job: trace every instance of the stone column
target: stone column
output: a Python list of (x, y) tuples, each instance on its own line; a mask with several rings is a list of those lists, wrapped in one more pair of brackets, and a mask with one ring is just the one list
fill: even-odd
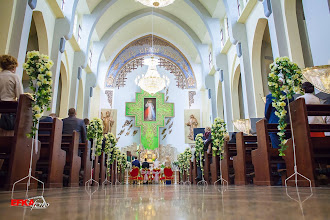
[(69, 104), (69, 108), (76, 108), (77, 104), (77, 100), (79, 84), (78, 73), (80, 70), (80, 78), (83, 74), (81, 65), (82, 66), (85, 60), (85, 54), (81, 51), (79, 51), (74, 53), (74, 60), (72, 70), (70, 85), (70, 91)]
[(302, 0), (303, 6), (306, 22), (309, 41), (311, 49), (312, 56), (313, 62), (315, 66), (322, 65), (330, 64), (330, 43), (329, 39), (330, 33), (330, 16), (329, 9), (330, 5), (328, 0)]
[(25, 61), (27, 45), (28, 43), (30, 29), (32, 17), (32, 13), (35, 6), (31, 8), (27, 1), (23, 1), (25, 2), (16, 3), (15, 15), (13, 24), (12, 28), (12, 32), (10, 37), (10, 41), (8, 53), (9, 54), (17, 58), (19, 64), (17, 68), (16, 73), (21, 79), (23, 75), (23, 68), (22, 66)]
[[(50, 58), (54, 63), (54, 64), (51, 70), (52, 70), (53, 76), (53, 98), (50, 106), (51, 110), (51, 112), (55, 112), (56, 108), (58, 89), (60, 73), (61, 63), (61, 57), (64, 50), (62, 51), (60, 50), (65, 48), (65, 41), (66, 41), (64, 37), (69, 31), (70, 25), (67, 19), (63, 18), (60, 18), (55, 21), (54, 33)], [(61, 41), (63, 45), (61, 45)]]

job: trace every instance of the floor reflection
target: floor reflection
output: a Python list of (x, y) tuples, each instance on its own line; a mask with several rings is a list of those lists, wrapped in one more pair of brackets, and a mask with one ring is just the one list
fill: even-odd
[[(87, 192), (84, 187), (67, 189), (49, 189), (45, 191), (45, 198), (50, 205), (47, 209), (41, 210), (32, 210), (15, 207), (10, 207), (10, 192), (0, 192), (0, 207), (1, 219), (104, 219), (144, 219), (148, 220), (173, 219), (291, 219), (329, 219), (330, 211), (328, 208), (330, 204), (330, 188), (317, 188), (313, 189), (314, 195), (308, 194), (308, 189), (304, 188), (293, 188), (276, 187), (230, 186), (226, 191), (220, 187), (216, 187), (200, 188), (196, 186), (175, 185), (169, 186), (161, 185), (119, 186), (109, 186), (102, 188), (101, 187), (93, 193)], [(25, 193), (21, 191), (21, 196), (24, 197)]]

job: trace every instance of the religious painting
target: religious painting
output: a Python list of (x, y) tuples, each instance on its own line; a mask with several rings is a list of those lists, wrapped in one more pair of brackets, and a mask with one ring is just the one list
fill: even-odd
[(144, 98), (144, 121), (156, 121), (156, 98)]
[(185, 139), (185, 143), (190, 144), (195, 143), (194, 138), (194, 129), (200, 127), (201, 127), (200, 114), (200, 110), (198, 109), (188, 109), (184, 110), (184, 121)]
[(101, 109), (101, 119), (103, 123), (103, 134), (111, 133), (115, 136), (116, 136), (117, 118), (117, 109)]
[(125, 115), (129, 117), (135, 117), (135, 127), (140, 127), (141, 129), (140, 133), (141, 137), (141, 144), (144, 149), (148, 149), (153, 150), (159, 147), (159, 128), (165, 126), (165, 123), (168, 117), (174, 117), (174, 103), (169, 103), (165, 102), (164, 93), (159, 92), (153, 95), (149, 94), (143, 90), (139, 93), (136, 93), (136, 102), (126, 102), (126, 108)]

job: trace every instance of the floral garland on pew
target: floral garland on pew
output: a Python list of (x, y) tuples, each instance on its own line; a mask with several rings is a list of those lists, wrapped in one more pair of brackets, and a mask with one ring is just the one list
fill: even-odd
[(30, 133), (26, 135), (30, 138), (35, 137), (36, 133), (38, 129), (38, 122), (41, 117), (44, 110), (46, 106), (48, 111), (50, 110), (49, 106), (52, 98), (52, 73), (50, 70), (53, 65), (53, 61), (46, 55), (41, 54), (37, 51), (31, 51), (27, 53), (27, 61), (23, 64), (23, 68), (26, 72), (29, 77), (29, 88), (33, 91), (32, 98), (33, 99), (32, 106), (32, 118), (33, 124)]
[(199, 162), (200, 168), (201, 166), (202, 175), (204, 175), (203, 161), (204, 153), (204, 146), (203, 135), (204, 134), (200, 133), (196, 135), (195, 142), (196, 152), (195, 150), (196, 156), (196, 161)]
[(292, 98), (295, 93), (303, 93), (301, 88), (303, 77), (301, 70), (296, 63), (291, 62), (288, 57), (279, 57), (269, 66), (271, 71), (268, 77), (268, 81), (269, 89), (272, 94), (273, 98), (272, 106), (276, 109), (275, 115), (279, 118), (279, 123), (278, 128), (279, 132), (277, 134), (281, 142), (280, 144), (279, 155), (281, 156), (285, 156), (284, 152), (287, 147), (287, 139), (285, 139), (285, 133), (287, 125), (286, 119), (287, 115), (285, 108), (287, 104), (285, 101)]
[(179, 154), (177, 160), (178, 158), (178, 165), (180, 173), (182, 173), (183, 169), (184, 169), (184, 165), (183, 154), (181, 154), (183, 153)]
[(189, 179), (189, 174), (190, 164), (192, 156), (192, 153), (190, 148), (188, 146), (183, 153), (184, 167), (187, 173), (187, 179)]
[(212, 123), (211, 136), (213, 145), (212, 150), (213, 156), (220, 155), (220, 153), (223, 153), (223, 147), (226, 135), (227, 135), (226, 124), (223, 119), (219, 118), (215, 118), (213, 125)]
[[(92, 139), (94, 142), (96, 139), (96, 148), (92, 151), (95, 152), (95, 155), (100, 156), (102, 152), (102, 148), (103, 132), (103, 123), (101, 119), (97, 118), (93, 118), (87, 128), (87, 136), (88, 140)], [(94, 146), (93, 147), (94, 149)]]
[(110, 173), (110, 165), (114, 162), (114, 158), (112, 156), (117, 143), (117, 141), (115, 137), (112, 133), (107, 133), (109, 134), (106, 134), (104, 138), (105, 138), (105, 145), (104, 152), (107, 156), (107, 175), (111, 174)]
[(118, 156), (118, 171), (121, 172), (122, 168), (124, 171), (127, 167), (127, 157), (126, 153), (120, 153)]

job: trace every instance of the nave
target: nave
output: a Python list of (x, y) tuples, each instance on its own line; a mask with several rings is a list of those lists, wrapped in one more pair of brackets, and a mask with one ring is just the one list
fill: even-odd
[[(140, 186), (125, 185), (121, 186), (100, 188), (91, 196), (83, 187), (76, 188), (48, 189), (45, 192), (45, 197), (50, 205), (48, 209), (30, 211), (30, 208), (14, 208), (8, 209), (11, 192), (0, 192), (0, 211), (2, 219), (95, 219), (134, 219), (138, 220), (167, 219), (242, 219), (246, 220), (251, 219), (305, 219), (322, 220), (329, 219), (328, 206), (330, 199), (330, 188), (313, 188), (313, 194), (311, 194), (308, 188), (299, 188), (300, 204), (298, 198), (296, 188), (289, 186), (287, 195), (285, 188), (277, 187), (233, 186), (229, 186), (228, 190), (221, 192), (221, 188), (210, 185), (206, 188), (199, 187), (194, 185), (190, 186), (184, 185), (154, 185)], [(15, 196), (24, 197), (25, 192), (18, 192)]]

